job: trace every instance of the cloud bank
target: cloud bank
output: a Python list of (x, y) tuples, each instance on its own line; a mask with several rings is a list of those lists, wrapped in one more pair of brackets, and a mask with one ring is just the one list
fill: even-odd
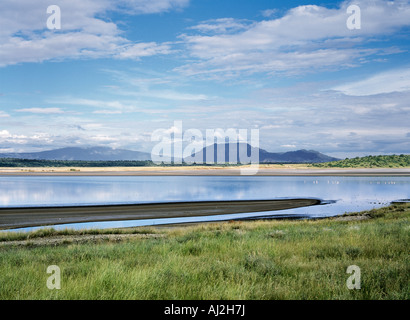
[(48, 30), (47, 25), (47, 19), (51, 16), (46, 11), (51, 2), (47, 0), (22, 0), (18, 1), (10, 0), (2, 0), (0, 4), (0, 67), (25, 62), (41, 62), (49, 60), (55, 60), (89, 58), (139, 59), (143, 57), (170, 53), (170, 46), (166, 44), (153, 42), (145, 43), (136, 43), (125, 38), (116, 23), (112, 22), (109, 16), (110, 12), (121, 11), (129, 15), (152, 14), (183, 8), (188, 4), (190, 0), (160, 0), (156, 1), (144, 0), (57, 0), (52, 3), (59, 6), (61, 11), (61, 30)]

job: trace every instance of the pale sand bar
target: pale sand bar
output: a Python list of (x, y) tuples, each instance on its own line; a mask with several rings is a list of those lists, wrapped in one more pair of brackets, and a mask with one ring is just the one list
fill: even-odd
[[(184, 166), (179, 167), (93, 167), (81, 168), (77, 167), (53, 168), (0, 168), (0, 176), (16, 176), (21, 175), (25, 176), (29, 175), (50, 176), (128, 176), (237, 176), (242, 175), (241, 169), (246, 169), (247, 166), (226, 167)], [(314, 168), (303, 165), (260, 165), (259, 169), (252, 175), (263, 176), (410, 176), (410, 168)]]

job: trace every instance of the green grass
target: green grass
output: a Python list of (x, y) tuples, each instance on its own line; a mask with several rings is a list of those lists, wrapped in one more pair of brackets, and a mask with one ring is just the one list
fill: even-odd
[[(53, 231), (22, 236), (3, 236), (0, 246), (0, 299), (196, 299), (409, 299), (410, 291), (409, 282), (410, 268), (408, 251), (410, 206), (403, 204), (364, 213), (371, 219), (359, 221), (338, 221), (334, 219), (294, 221), (265, 221), (220, 223), (170, 229), (143, 229), (100, 231), (89, 232), (117, 232), (162, 233), (160, 238), (134, 238), (118, 242), (105, 241), (79, 244), (68, 243), (55, 246), (13, 246), (3, 243), (14, 239), (32, 239), (51, 236), (79, 234), (73, 231)], [(361, 270), (361, 290), (349, 290), (345, 284), (349, 276), (346, 272), (349, 265), (358, 265)], [(49, 265), (58, 265), (61, 270), (61, 290), (49, 290), (46, 283), (48, 276), (46, 270)]]
[(93, 229), (75, 230), (71, 229), (57, 230), (51, 227), (47, 228), (39, 229), (32, 232), (0, 232), (0, 243), (6, 241), (15, 241), (30, 240), (40, 238), (66, 236), (96, 235), (123, 234), (154, 234), (158, 233), (158, 230), (149, 227), (145, 227), (125, 229)]

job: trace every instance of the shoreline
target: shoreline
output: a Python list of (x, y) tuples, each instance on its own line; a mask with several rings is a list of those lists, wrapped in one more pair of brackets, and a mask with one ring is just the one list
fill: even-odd
[[(406, 205), (359, 212), (340, 218), (331, 218), (309, 221), (280, 221), (274, 220), (243, 223), (239, 221), (174, 227), (147, 227), (116, 230), (58, 230), (51, 229), (26, 233), (1, 233), (0, 247), (2, 254), (0, 269), (3, 278), (1, 294), (3, 299), (11, 300), (84, 299), (104, 300), (111, 299), (158, 300), (176, 297), (182, 300), (201, 298), (210, 299), (249, 299), (274, 300), (343, 299), (368, 300), (409, 299), (409, 293), (405, 285), (408, 281), (408, 226), (410, 215), (410, 206)], [(365, 271), (365, 290), (349, 290), (345, 284), (350, 275), (345, 272), (349, 265), (354, 265)], [(48, 265), (56, 266), (62, 270), (62, 290), (50, 290), (46, 285), (46, 269)]]
[(76, 223), (110, 221), (125, 220), (134, 220), (168, 218), (203, 216), (209, 216), (225, 214), (254, 212), (273, 211), (318, 205), (322, 202), (318, 199), (301, 199), (253, 200), (225, 201), (172, 202), (162, 203), (127, 204), (121, 205), (108, 205), (53, 207), (32, 207), (0, 208), (0, 231), (10, 229)]
[[(181, 167), (80, 167), (37, 167), (29, 168), (25, 167), (11, 168), (0, 168), (0, 176), (242, 176), (241, 169), (245, 169), (249, 166), (235, 167), (194, 167), (185, 166)], [(312, 168), (305, 165), (261, 165), (256, 173), (250, 175), (261, 176), (410, 176), (410, 168)]]

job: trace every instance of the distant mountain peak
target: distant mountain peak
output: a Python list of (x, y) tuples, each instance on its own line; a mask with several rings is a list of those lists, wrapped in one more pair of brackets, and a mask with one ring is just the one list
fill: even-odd
[[(293, 151), (273, 153), (260, 148), (254, 147), (246, 143), (238, 143), (236, 145), (228, 143), (217, 144), (215, 143), (204, 148), (192, 157), (190, 158), (203, 159), (203, 163), (206, 163), (206, 154), (214, 154), (214, 162), (224, 156), (221, 152), (225, 152), (225, 162), (233, 162), (240, 163), (239, 158), (233, 160), (229, 158), (229, 152), (230, 148), (240, 147), (243, 148), (243, 145), (246, 144), (248, 154), (251, 152), (259, 152), (259, 163), (315, 163), (335, 161), (339, 160), (339, 159), (325, 155), (315, 150), (310, 150), (302, 149)], [(187, 162), (191, 161), (186, 160)]]

